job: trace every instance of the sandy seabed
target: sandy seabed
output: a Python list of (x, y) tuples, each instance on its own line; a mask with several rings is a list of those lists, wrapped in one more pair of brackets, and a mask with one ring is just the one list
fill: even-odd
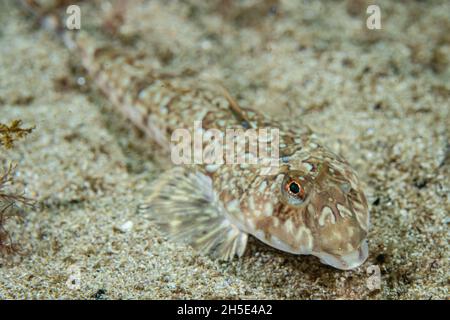
[[(136, 1), (130, 5), (122, 22), (115, 26), (115, 32), (137, 49), (153, 53), (163, 68), (176, 72), (188, 69), (198, 73), (198, 77), (218, 78), (243, 106), (251, 106), (295, 126), (309, 125), (327, 146), (344, 156), (356, 169), (365, 185), (371, 207), (370, 256), (364, 265), (352, 271), (339, 271), (321, 264), (317, 258), (284, 254), (253, 240), (242, 259), (222, 263), (197, 254), (191, 248), (167, 242), (146, 217), (136, 214), (136, 207), (147, 195), (150, 183), (167, 168), (157, 148), (110, 106), (105, 98), (97, 94), (92, 83), (77, 66), (78, 62), (55, 37), (41, 30), (10, 1), (0, 2), (0, 123), (21, 118), (25, 125), (36, 126), (35, 131), (11, 151), (1, 150), (0, 163), (5, 166), (10, 161), (17, 162), (16, 185), (41, 203), (41, 209), (30, 212), (22, 225), (12, 221), (7, 226), (14, 240), (21, 244), (26, 254), (0, 260), (0, 298), (66, 299), (164, 299), (168, 298), (271, 299), (448, 299), (449, 278), (450, 102), (450, 1), (377, 1), (382, 13), (382, 30), (368, 30), (365, 25), (366, 1), (238, 1), (161, 1)], [(93, 1), (82, 6), (83, 20), (109, 16), (114, 6)], [(380, 269), (380, 290), (369, 286), (369, 265)]]

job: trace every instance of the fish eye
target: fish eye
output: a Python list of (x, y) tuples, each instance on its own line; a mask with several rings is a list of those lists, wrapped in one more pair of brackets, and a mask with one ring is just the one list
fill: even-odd
[(301, 182), (297, 179), (292, 178), (290, 177), (286, 177), (283, 183), (283, 192), (285, 200), (290, 204), (294, 205), (298, 205), (303, 203), (306, 197), (306, 193), (304, 188)]
[(293, 195), (299, 194), (301, 190), (301, 186), (295, 181), (291, 181), (289, 184), (288, 188), (289, 188), (290, 193), (295, 194)]

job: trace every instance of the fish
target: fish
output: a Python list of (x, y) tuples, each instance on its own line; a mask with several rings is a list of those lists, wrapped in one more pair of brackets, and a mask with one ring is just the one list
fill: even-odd
[[(323, 145), (306, 125), (279, 122), (251, 107), (241, 107), (223, 86), (212, 82), (207, 83), (191, 73), (166, 74), (149, 62), (153, 58), (129, 48), (113, 45), (107, 34), (102, 41), (91, 35), (95, 31), (82, 29), (75, 32), (56, 27), (57, 23), (48, 23), (50, 12), (53, 20), (62, 14), (48, 8), (40, 18), (63, 38), (65, 43), (80, 60), (96, 87), (115, 108), (160, 147), (160, 151), (173, 161), (174, 135), (182, 130), (190, 138), (212, 132), (224, 140), (230, 130), (259, 132), (263, 129), (276, 129), (276, 135), (257, 136), (256, 141), (245, 140), (245, 147), (238, 150), (238, 156), (255, 161), (224, 161), (217, 163), (197, 161), (174, 165), (156, 178), (145, 201), (137, 205), (137, 214), (147, 214), (158, 229), (171, 241), (191, 246), (201, 254), (206, 254), (216, 259), (227, 260), (244, 256), (250, 235), (269, 246), (290, 254), (315, 256), (324, 264), (343, 270), (354, 269), (363, 264), (368, 256), (369, 209), (362, 184), (356, 172), (346, 160)], [(264, 141), (277, 150), (275, 156), (261, 157), (253, 152), (255, 145)], [(194, 143), (193, 152), (207, 150), (209, 140)], [(35, 0), (31, 9), (40, 15)], [(222, 151), (228, 151), (221, 141)], [(101, 35), (102, 30), (94, 30)]]

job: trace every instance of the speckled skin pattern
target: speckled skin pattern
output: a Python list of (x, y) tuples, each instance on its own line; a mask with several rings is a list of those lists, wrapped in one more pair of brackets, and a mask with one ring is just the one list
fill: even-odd
[[(98, 47), (85, 36), (77, 39), (83, 54), (83, 64), (105, 95), (134, 123), (164, 148), (169, 148), (171, 133), (178, 128), (193, 128), (194, 121), (201, 121), (204, 130), (217, 129), (223, 132), (231, 128), (280, 128), (280, 149), (281, 163), (277, 173), (269, 175), (264, 174), (265, 166), (252, 165), (226, 164), (210, 170), (203, 164), (197, 168), (211, 177), (214, 186), (227, 210), (240, 224), (246, 232), (254, 235), (265, 243), (293, 253), (321, 255), (323, 251), (338, 258), (359, 249), (367, 233), (369, 216), (366, 200), (356, 174), (345, 160), (317, 143), (309, 132), (299, 133), (272, 122), (254, 110), (241, 109), (245, 116), (236, 116), (226, 98), (211, 90), (198, 88), (194, 78), (159, 75), (132, 56), (122, 54), (107, 48)], [(301, 205), (291, 205), (284, 194), (283, 187), (286, 177), (300, 179), (307, 195)], [(347, 268), (344, 261), (341, 268)]]
[[(243, 233), (252, 235), (265, 243), (281, 250), (296, 254), (311, 254), (320, 258), (322, 262), (340, 269), (351, 269), (363, 263), (368, 255), (366, 239), (369, 226), (369, 212), (367, 202), (357, 175), (346, 161), (317, 142), (313, 133), (306, 129), (289, 127), (272, 121), (254, 109), (237, 107), (230, 95), (212, 86), (199, 84), (195, 76), (180, 74), (163, 74), (149, 64), (145, 56), (99, 43), (82, 30), (65, 36), (73, 51), (80, 56), (83, 65), (95, 84), (111, 103), (147, 135), (168, 152), (172, 134), (176, 129), (185, 128), (193, 132), (194, 121), (201, 121), (203, 130), (217, 129), (223, 132), (231, 128), (249, 129), (276, 128), (280, 130), (279, 145), (279, 164), (275, 172), (267, 175), (265, 165), (227, 164), (213, 167), (203, 164), (196, 165), (194, 169), (209, 177), (229, 220)], [(289, 193), (288, 185), (295, 180), (302, 190), (302, 195)], [(241, 247), (230, 250), (225, 258), (242, 254), (246, 244), (246, 237)]]

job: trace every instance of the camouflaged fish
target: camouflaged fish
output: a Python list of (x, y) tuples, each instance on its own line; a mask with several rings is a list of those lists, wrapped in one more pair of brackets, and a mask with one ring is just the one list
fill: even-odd
[[(230, 128), (240, 129), (279, 128), (278, 144), (279, 150), (277, 166), (271, 166), (272, 173), (267, 174), (267, 165), (258, 162), (254, 164), (200, 164), (177, 166), (158, 177), (146, 202), (139, 206), (139, 211), (149, 213), (157, 226), (171, 239), (190, 245), (199, 251), (221, 259), (228, 259), (244, 255), (249, 234), (270, 246), (292, 254), (317, 256), (324, 263), (339, 269), (347, 270), (360, 266), (368, 256), (367, 236), (369, 225), (368, 205), (356, 173), (345, 160), (318, 143), (310, 131), (293, 130), (266, 117), (255, 110), (240, 107), (225, 90), (210, 89), (201, 85), (196, 77), (185, 75), (169, 75), (160, 73), (145, 62), (142, 56), (100, 44), (84, 31), (74, 32), (68, 31), (65, 36), (76, 54), (80, 54), (83, 65), (95, 83), (111, 103), (169, 154), (172, 135), (178, 128), (184, 128), (194, 135), (194, 121), (201, 121), (203, 133), (214, 128), (223, 133)], [(245, 148), (245, 158), (255, 157)]]

